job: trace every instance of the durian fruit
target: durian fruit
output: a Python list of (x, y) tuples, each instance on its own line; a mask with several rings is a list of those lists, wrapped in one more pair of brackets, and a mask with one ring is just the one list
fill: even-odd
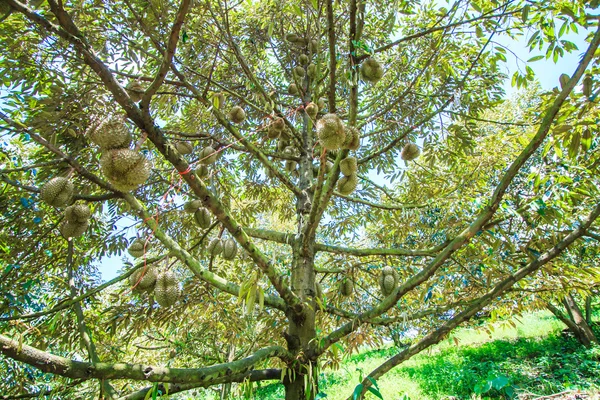
[(278, 139), (281, 134), (282, 130), (277, 129), (274, 125), (275, 124), (270, 124), (267, 130), (267, 135), (269, 139)]
[(84, 234), (87, 229), (89, 225), (88, 219), (83, 222), (78, 222), (66, 220), (60, 224), (59, 230), (62, 236), (66, 239), (79, 237)]
[(191, 143), (184, 141), (180, 141), (175, 144), (175, 146), (176, 150), (180, 153), (184, 155), (189, 154), (193, 152), (194, 147)]
[(420, 154), (420, 150), (418, 146), (416, 144), (412, 143), (407, 143), (403, 148), (400, 155), (402, 159), (406, 161), (410, 161), (416, 159)]
[(293, 83), (288, 86), (288, 94), (291, 95), (297, 95), (299, 93), (296, 84)]
[(285, 163), (285, 167), (286, 171), (291, 172), (295, 171), (297, 164), (297, 162), (293, 160), (287, 160)]
[(317, 105), (320, 111), (323, 111), (325, 108), (326, 104), (324, 99), (320, 99), (317, 101)]
[(141, 101), (144, 90), (142, 86), (139, 81), (135, 80), (131, 80), (126, 87), (126, 89), (130, 97), (133, 102), (137, 103)]
[(356, 151), (360, 145), (360, 135), (359, 131), (355, 127), (349, 126), (345, 126), (346, 138), (343, 144), (342, 143), (342, 148)]
[(223, 106), (225, 102), (225, 97), (223, 93), (214, 93), (213, 96), (213, 104), (217, 109), (221, 109)]
[(339, 287), (340, 294), (343, 296), (350, 296), (353, 292), (354, 288), (354, 284), (352, 280), (348, 277), (344, 277), (340, 282)]
[(196, 212), (199, 208), (201, 208), (203, 204), (201, 200), (197, 199), (186, 202), (184, 205), (184, 211), (189, 212), (187, 213), (192, 213)]
[(304, 68), (301, 66), (296, 66), (294, 69), (294, 75), (298, 78), (304, 78), (306, 73), (305, 72)]
[(286, 127), (285, 122), (283, 118), (278, 118), (274, 120), (271, 125), (272, 126), (276, 129), (280, 131), (283, 131), (285, 128)]
[(121, 118), (115, 117), (104, 120), (97, 128), (89, 130), (88, 137), (92, 142), (100, 147), (103, 151), (115, 149), (126, 148), (130, 146), (132, 139), (131, 133), (124, 121)]
[(227, 260), (233, 260), (235, 257), (237, 253), (237, 243), (234, 239), (230, 238), (226, 240), (225, 240), (223, 244), (223, 246), (222, 257)]
[(299, 38), (298, 35), (297, 35), (293, 33), (290, 33), (286, 35), (286, 40), (291, 43), (293, 43), (297, 42)]
[(209, 210), (203, 207), (201, 207), (196, 210), (194, 214), (194, 218), (197, 224), (203, 229), (206, 229), (211, 226), (212, 220), (211, 214)]
[(40, 190), (40, 196), (43, 201), (52, 206), (57, 207), (62, 207), (69, 203), (72, 197), (74, 189), (74, 185), (68, 178), (62, 177), (55, 177), (43, 185)]
[(141, 257), (147, 252), (151, 249), (151, 243), (139, 238), (133, 241), (129, 246), (127, 250), (130, 255), (135, 258), (137, 258)]
[(305, 107), (305, 111), (311, 119), (315, 120), (317, 116), (319, 109), (317, 105), (315, 103), (311, 102)]
[(199, 162), (202, 164), (207, 165), (212, 164), (217, 161), (218, 155), (216, 151), (213, 147), (209, 146), (203, 148), (200, 153), (199, 156)]
[(357, 159), (354, 157), (346, 157), (346, 158), (340, 161), (340, 170), (344, 176), (349, 176), (355, 174), (357, 171)]
[(100, 163), (102, 171), (109, 181), (114, 186), (119, 190), (124, 191), (134, 190), (148, 179), (151, 171), (151, 165), (144, 155), (133, 150), (124, 148), (113, 149), (103, 153), (100, 159)]
[(387, 266), (382, 269), (382, 272), (379, 278), (379, 285), (382, 291), (383, 295), (389, 296), (398, 285), (399, 281), (399, 276), (395, 269), (389, 266)]
[(310, 60), (308, 56), (305, 54), (301, 54), (298, 59), (298, 60), (301, 65), (305, 65), (309, 64)]
[(310, 52), (314, 54), (315, 53), (317, 52), (318, 42), (316, 39), (311, 39), (309, 43), (309, 48)]
[(348, 195), (352, 193), (357, 187), (358, 179), (356, 174), (350, 174), (352, 175), (342, 177), (337, 184), (337, 190), (340, 194), (344, 195)]
[(129, 281), (130, 285), (134, 290), (139, 291), (149, 291), (154, 290), (157, 278), (157, 273), (155, 268), (151, 266), (147, 266), (146, 268), (139, 268), (133, 273), (129, 277)]
[(308, 77), (313, 78), (316, 76), (316, 65), (312, 64), (310, 64), (307, 66), (307, 70), (306, 72), (308, 76)]
[(322, 146), (328, 150), (338, 150), (344, 142), (346, 137), (343, 124), (339, 117), (335, 114), (330, 114), (325, 115), (317, 121), (316, 127), (319, 140)]
[(209, 171), (207, 166), (205, 165), (200, 165), (198, 169), (196, 170), (196, 174), (197, 174), (199, 178), (204, 178), (208, 176), (209, 175)]
[(377, 60), (373, 58), (367, 58), (361, 65), (360, 70), (363, 80), (373, 83), (377, 83), (382, 77), (384, 73), (383, 68)]
[(75, 204), (70, 206), (66, 207), (65, 212), (65, 219), (70, 222), (83, 224), (88, 221), (91, 215), (91, 211), (88, 205), (84, 204)]
[(157, 276), (154, 291), (154, 297), (158, 304), (163, 307), (169, 307), (175, 304), (179, 298), (180, 292), (179, 286), (175, 276), (172, 272), (168, 271), (164, 271)]
[(209, 252), (212, 256), (216, 256), (220, 254), (223, 250), (223, 243), (221, 239), (215, 238), (209, 243), (208, 248)]
[(238, 124), (242, 123), (245, 119), (246, 118), (246, 114), (244, 110), (240, 107), (239, 106), (235, 106), (230, 110), (229, 115), (230, 120), (235, 123)]

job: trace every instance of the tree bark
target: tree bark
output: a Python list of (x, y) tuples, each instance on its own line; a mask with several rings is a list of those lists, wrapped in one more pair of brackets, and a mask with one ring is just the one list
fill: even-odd
[(562, 322), (566, 325), (569, 331), (573, 333), (576, 339), (583, 345), (587, 347), (590, 347), (592, 343), (598, 343), (598, 340), (590, 327), (588, 322), (572, 295), (569, 294), (561, 301), (565, 308), (566, 314), (552, 304), (548, 303), (547, 308)]

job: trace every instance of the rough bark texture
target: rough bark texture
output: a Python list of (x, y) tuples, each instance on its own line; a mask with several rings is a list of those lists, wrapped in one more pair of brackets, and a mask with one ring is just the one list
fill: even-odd
[(573, 333), (574, 337), (584, 346), (589, 347), (594, 343), (598, 343), (598, 340), (591, 328), (590, 323), (592, 321), (587, 319), (571, 294), (566, 295), (562, 301), (566, 313), (550, 303), (547, 304), (547, 309), (553, 313), (558, 319), (566, 325), (569, 331)]

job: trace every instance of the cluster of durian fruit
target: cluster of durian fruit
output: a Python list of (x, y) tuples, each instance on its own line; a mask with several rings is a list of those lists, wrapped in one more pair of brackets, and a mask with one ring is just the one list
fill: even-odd
[(49, 205), (60, 208), (66, 206), (64, 213), (64, 221), (59, 225), (59, 230), (62, 236), (67, 239), (71, 238), (75, 238), (83, 235), (89, 226), (89, 220), (91, 216), (91, 211), (88, 205), (84, 204), (78, 204), (66, 205), (72, 202), (74, 191), (74, 186), (72, 181), (66, 177), (55, 177), (44, 184), (40, 190), (40, 198)]
[[(209, 254), (214, 257), (221, 255), (225, 260), (233, 260), (237, 254), (237, 243), (233, 238), (224, 239), (216, 238), (211, 241), (207, 247)], [(203, 229), (208, 229), (212, 223), (212, 217), (210, 212), (207, 208), (203, 207), (201, 200), (196, 199), (186, 202), (184, 205), (184, 211), (194, 214), (194, 221)]]
[(151, 171), (151, 162), (140, 152), (129, 148), (132, 142), (132, 136), (122, 117), (111, 117), (103, 121), (95, 129), (91, 129), (88, 133), (88, 138), (95, 144), (100, 147), (102, 154), (100, 160), (101, 170), (113, 186), (120, 191), (129, 191), (137, 189), (141, 184), (145, 183), (149, 176)]
[[(129, 277), (129, 282), (132, 290), (139, 292), (146, 292), (154, 294), (154, 298), (161, 307), (170, 307), (176, 303), (180, 295), (180, 290), (178, 280), (174, 273), (169, 270), (160, 271), (155, 265), (147, 265), (134, 271)], [(151, 247), (150, 243), (138, 238), (132, 242), (128, 249), (129, 254), (133, 257), (137, 258), (141, 258)]]
[[(385, 266), (381, 271), (379, 278), (379, 285), (381, 292), (384, 296), (388, 296), (399, 286), (399, 275), (393, 267), (389, 266)], [(338, 283), (338, 290), (339, 294), (345, 297), (351, 296), (354, 291), (354, 281), (350, 275), (346, 273)]]

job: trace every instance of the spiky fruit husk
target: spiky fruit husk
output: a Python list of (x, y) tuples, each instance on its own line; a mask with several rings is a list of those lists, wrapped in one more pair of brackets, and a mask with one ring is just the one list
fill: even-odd
[(211, 241), (208, 246), (208, 250), (209, 252), (212, 256), (216, 256), (220, 254), (223, 250), (223, 243), (221, 239), (216, 238)]
[(312, 64), (311, 64), (307, 66), (307, 72), (306, 70), (307, 75), (311, 78), (314, 78), (316, 75), (317, 70), (316, 69), (316, 65)]
[(285, 170), (291, 173), (291, 172), (295, 171), (297, 164), (297, 162), (293, 160), (287, 160), (285, 164)]
[(289, 143), (288, 141), (280, 137), (280, 138), (277, 144), (277, 150), (281, 152), (282, 152), (288, 147)]
[(337, 186), (337, 190), (340, 194), (344, 195), (348, 195), (352, 193), (357, 187), (358, 179), (356, 174), (350, 174), (352, 175), (342, 177), (338, 182)]
[(224, 241), (223, 246), (223, 251), (222, 255), (224, 259), (229, 260), (233, 260), (235, 257), (237, 253), (237, 242), (233, 239), (231, 238)]
[(197, 211), (203, 204), (201, 200), (197, 199), (186, 202), (184, 205), (184, 211), (185, 211), (189, 213), (193, 213)]
[(377, 60), (373, 58), (369, 58), (361, 64), (360, 70), (363, 80), (373, 83), (377, 83), (382, 77), (384, 73), (383, 68)]
[(43, 185), (40, 190), (40, 195), (41, 199), (51, 206), (58, 207), (62, 207), (69, 203), (73, 195), (74, 185), (68, 178), (62, 177), (55, 177)]
[(137, 258), (141, 257), (147, 252), (150, 250), (151, 246), (150, 242), (146, 242), (145, 240), (137, 238), (129, 246), (127, 250), (130, 255), (135, 258)]
[(133, 150), (127, 149), (113, 149), (101, 155), (100, 162), (102, 171), (113, 186), (122, 191), (134, 190), (148, 179), (151, 171), (151, 165), (144, 155)]
[(298, 89), (296, 85), (297, 84), (290, 84), (288, 87), (288, 94), (291, 95), (297, 95), (298, 93)]
[(355, 174), (357, 171), (357, 159), (354, 157), (346, 157), (345, 159), (341, 160), (340, 165), (340, 170), (344, 176), (349, 176)]
[(193, 152), (194, 147), (191, 143), (187, 142), (177, 142), (175, 145), (176, 150), (180, 153), (184, 155), (189, 154)]
[(129, 82), (127, 86), (126, 87), (128, 93), (132, 101), (136, 103), (140, 101), (141, 101), (142, 95), (144, 90), (141, 84), (136, 80)]
[(272, 122), (271, 126), (276, 129), (280, 131), (283, 131), (285, 128), (286, 127), (285, 122), (283, 118), (277, 118)]
[(65, 219), (70, 222), (81, 223), (87, 222), (91, 215), (91, 211), (88, 205), (84, 204), (77, 204), (66, 207), (65, 212)]
[(211, 215), (209, 210), (203, 207), (198, 209), (197, 209), (194, 214), (194, 218), (196, 222), (202, 229), (207, 229), (212, 223), (211, 218), (212, 220)]
[(170, 271), (166, 271), (161, 273), (157, 276), (156, 283), (154, 290), (154, 297), (158, 304), (163, 307), (169, 307), (175, 304), (179, 297), (180, 292), (178, 283), (174, 274)]
[(346, 277), (340, 282), (340, 294), (344, 296), (350, 296), (353, 292), (354, 288), (354, 284), (352, 280), (350, 278)]
[(267, 135), (269, 139), (278, 139), (281, 134), (282, 130), (277, 129), (273, 124), (269, 126), (267, 130)]
[(407, 143), (403, 148), (400, 155), (402, 159), (406, 161), (410, 161), (416, 159), (420, 154), (420, 150), (418, 146), (416, 144), (412, 143)]
[(202, 164), (207, 165), (212, 164), (217, 161), (218, 155), (216, 151), (213, 147), (209, 146), (203, 148), (200, 153), (199, 156), (199, 162)]
[(298, 59), (298, 60), (301, 65), (307, 65), (310, 61), (309, 57), (305, 54), (301, 54)]
[(305, 111), (312, 120), (316, 119), (319, 109), (317, 105), (314, 103), (312, 102), (305, 106)]
[(296, 66), (294, 69), (294, 75), (299, 78), (304, 78), (306, 73), (303, 67), (301, 66)]
[(380, 280), (380, 287), (382, 291), (382, 293), (386, 296), (390, 295), (392, 291), (396, 288), (396, 281), (393, 275), (381, 275)]
[(316, 39), (312, 39), (309, 44), (309, 49), (312, 53), (316, 53), (317, 51), (318, 45), (318, 41)]
[(205, 165), (200, 165), (196, 172), (198, 176), (198, 177), (203, 178), (207, 177), (209, 175), (209, 171), (207, 166)]
[(385, 275), (393, 275), (394, 271), (394, 269), (390, 266), (385, 266), (382, 270), (382, 274)]
[(325, 115), (317, 121), (316, 127), (319, 140), (322, 146), (328, 150), (338, 150), (345, 141), (346, 136), (343, 123), (337, 115), (329, 113)]
[(237, 124), (241, 123), (245, 120), (246, 116), (246, 114), (244, 110), (240, 107), (236, 106), (231, 109), (229, 113), (229, 117), (231, 121)]
[(135, 290), (143, 291), (146, 290), (150, 291), (154, 289), (156, 283), (157, 277), (157, 273), (155, 269), (151, 266), (147, 266), (146, 268), (142, 267), (136, 270), (129, 278), (129, 282), (131, 287)]
[(292, 43), (297, 42), (299, 38), (298, 35), (297, 35), (293, 33), (290, 33), (286, 35), (286, 39), (287, 41)]
[(95, 129), (90, 130), (88, 133), (88, 137), (92, 142), (100, 147), (103, 151), (122, 148), (127, 148), (131, 145), (132, 138), (131, 134), (124, 121), (120, 118), (114, 117), (116, 118), (111, 118), (104, 121)]
[(83, 222), (67, 221), (63, 221), (60, 226), (59, 229), (62, 236), (67, 239), (70, 238), (74, 238), (82, 236), (85, 232), (89, 226), (89, 222), (87, 220)]
[(341, 148), (352, 150), (357, 150), (360, 145), (360, 135), (359, 131), (355, 127), (349, 126), (345, 126), (346, 138)]

